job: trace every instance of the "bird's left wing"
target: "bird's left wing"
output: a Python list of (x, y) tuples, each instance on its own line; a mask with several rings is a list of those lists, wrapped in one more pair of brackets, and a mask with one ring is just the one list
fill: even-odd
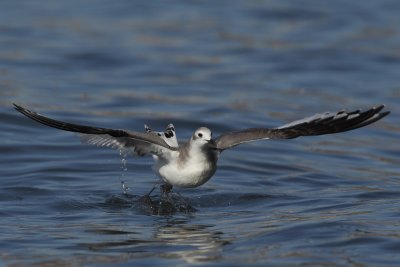
[(121, 150), (131, 150), (136, 154), (140, 156), (151, 154), (163, 157), (165, 156), (165, 152), (171, 151), (175, 151), (178, 149), (168, 145), (166, 142), (155, 134), (149, 133), (145, 133), (117, 129), (112, 129), (96, 127), (74, 124), (56, 120), (49, 118), (24, 108), (18, 105), (14, 104), (15, 109), (31, 119), (48, 126), (67, 131), (79, 133), (83, 142), (94, 145), (115, 148)]
[(238, 145), (247, 142), (265, 139), (290, 139), (302, 136), (311, 136), (329, 134), (343, 132), (359, 128), (370, 124), (381, 119), (390, 113), (389, 111), (381, 112), (385, 105), (375, 106), (363, 112), (360, 109), (352, 112), (341, 111), (334, 113), (326, 112), (328, 113), (319, 114), (289, 123), (277, 128), (254, 128), (238, 131), (226, 133), (221, 135), (215, 139), (216, 148), (221, 151)]

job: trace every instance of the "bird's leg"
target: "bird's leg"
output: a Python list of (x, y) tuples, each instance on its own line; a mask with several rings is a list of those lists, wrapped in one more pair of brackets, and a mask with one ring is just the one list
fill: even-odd
[(165, 194), (169, 194), (172, 190), (173, 186), (167, 183), (163, 183), (165, 184), (162, 184), (160, 188), (162, 193)]
[(145, 196), (146, 196), (150, 198), (150, 195), (158, 185), (160, 183), (156, 183), (152, 188)]
[(156, 182), (150, 191), (144, 196), (149, 197), (150, 197), (151, 193), (163, 182), (160, 178), (160, 180)]
[(163, 183), (160, 187), (161, 194), (161, 198), (160, 201), (163, 202), (165, 200), (172, 203), (172, 201), (171, 197), (170, 197), (173, 186), (167, 183)]
[(153, 202), (150, 196), (151, 194), (154, 190), (156, 188), (160, 185), (161, 181), (158, 181), (151, 189), (149, 192), (139, 199), (139, 201), (147, 205), (148, 205), (154, 210), (155, 207)]
[(168, 201), (169, 199), (169, 195), (171, 192), (173, 186), (169, 184), (165, 183), (161, 184), (162, 182), (163, 181), (158, 181), (151, 189), (149, 192), (139, 199), (143, 202), (148, 203), (153, 203), (151, 198), (150, 196), (153, 191), (160, 185), (161, 197), (161, 198), (165, 197)]

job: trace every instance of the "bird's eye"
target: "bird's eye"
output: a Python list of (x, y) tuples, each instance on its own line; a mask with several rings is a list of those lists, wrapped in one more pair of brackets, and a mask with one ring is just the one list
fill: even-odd
[(203, 134), (202, 133), (198, 133), (198, 137), (201, 138), (203, 137)]

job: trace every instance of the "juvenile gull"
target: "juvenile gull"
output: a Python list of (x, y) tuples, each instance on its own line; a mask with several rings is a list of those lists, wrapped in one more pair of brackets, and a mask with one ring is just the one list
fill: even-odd
[(16, 110), (33, 120), (54, 128), (79, 133), (83, 141), (90, 144), (114, 148), (128, 151), (139, 156), (153, 155), (154, 160), (153, 171), (158, 176), (168, 185), (189, 188), (197, 187), (207, 182), (216, 172), (218, 159), (221, 153), (225, 150), (247, 142), (266, 139), (290, 139), (302, 136), (313, 136), (343, 132), (359, 128), (375, 122), (388, 115), (390, 111), (383, 111), (384, 105), (373, 107), (363, 112), (359, 110), (351, 112), (341, 111), (334, 113), (323, 113), (292, 122), (276, 128), (253, 128), (224, 133), (213, 140), (210, 129), (203, 127), (197, 129), (188, 141), (179, 145), (174, 138), (168, 138), (167, 134), (172, 132), (176, 139), (174, 127), (160, 135), (154, 132), (146, 126), (146, 132), (142, 132), (94, 127), (74, 124), (51, 119), (14, 104)]

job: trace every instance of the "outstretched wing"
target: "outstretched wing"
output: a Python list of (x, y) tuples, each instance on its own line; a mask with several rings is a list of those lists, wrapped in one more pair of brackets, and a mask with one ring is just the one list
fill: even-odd
[(137, 155), (142, 156), (148, 154), (153, 154), (161, 157), (165, 156), (165, 152), (170, 151), (176, 151), (177, 149), (170, 146), (163, 140), (155, 134), (137, 132), (133, 131), (119, 130), (87, 126), (69, 123), (48, 118), (37, 113), (24, 108), (18, 105), (14, 104), (15, 109), (26, 116), (38, 122), (51, 127), (67, 131), (80, 133), (82, 141), (94, 145), (115, 148), (121, 150), (133, 150)]
[(223, 134), (215, 139), (217, 149), (224, 150), (238, 145), (242, 143), (258, 140), (267, 139), (290, 139), (302, 136), (311, 136), (329, 134), (343, 132), (359, 128), (370, 124), (381, 119), (390, 113), (389, 111), (381, 112), (385, 105), (379, 105), (381, 106), (370, 108), (369, 110), (362, 112), (358, 110), (351, 112), (347, 112), (343, 110), (336, 113), (326, 112), (328, 113), (319, 114), (289, 123), (277, 128), (253, 128), (239, 131), (231, 132)]

